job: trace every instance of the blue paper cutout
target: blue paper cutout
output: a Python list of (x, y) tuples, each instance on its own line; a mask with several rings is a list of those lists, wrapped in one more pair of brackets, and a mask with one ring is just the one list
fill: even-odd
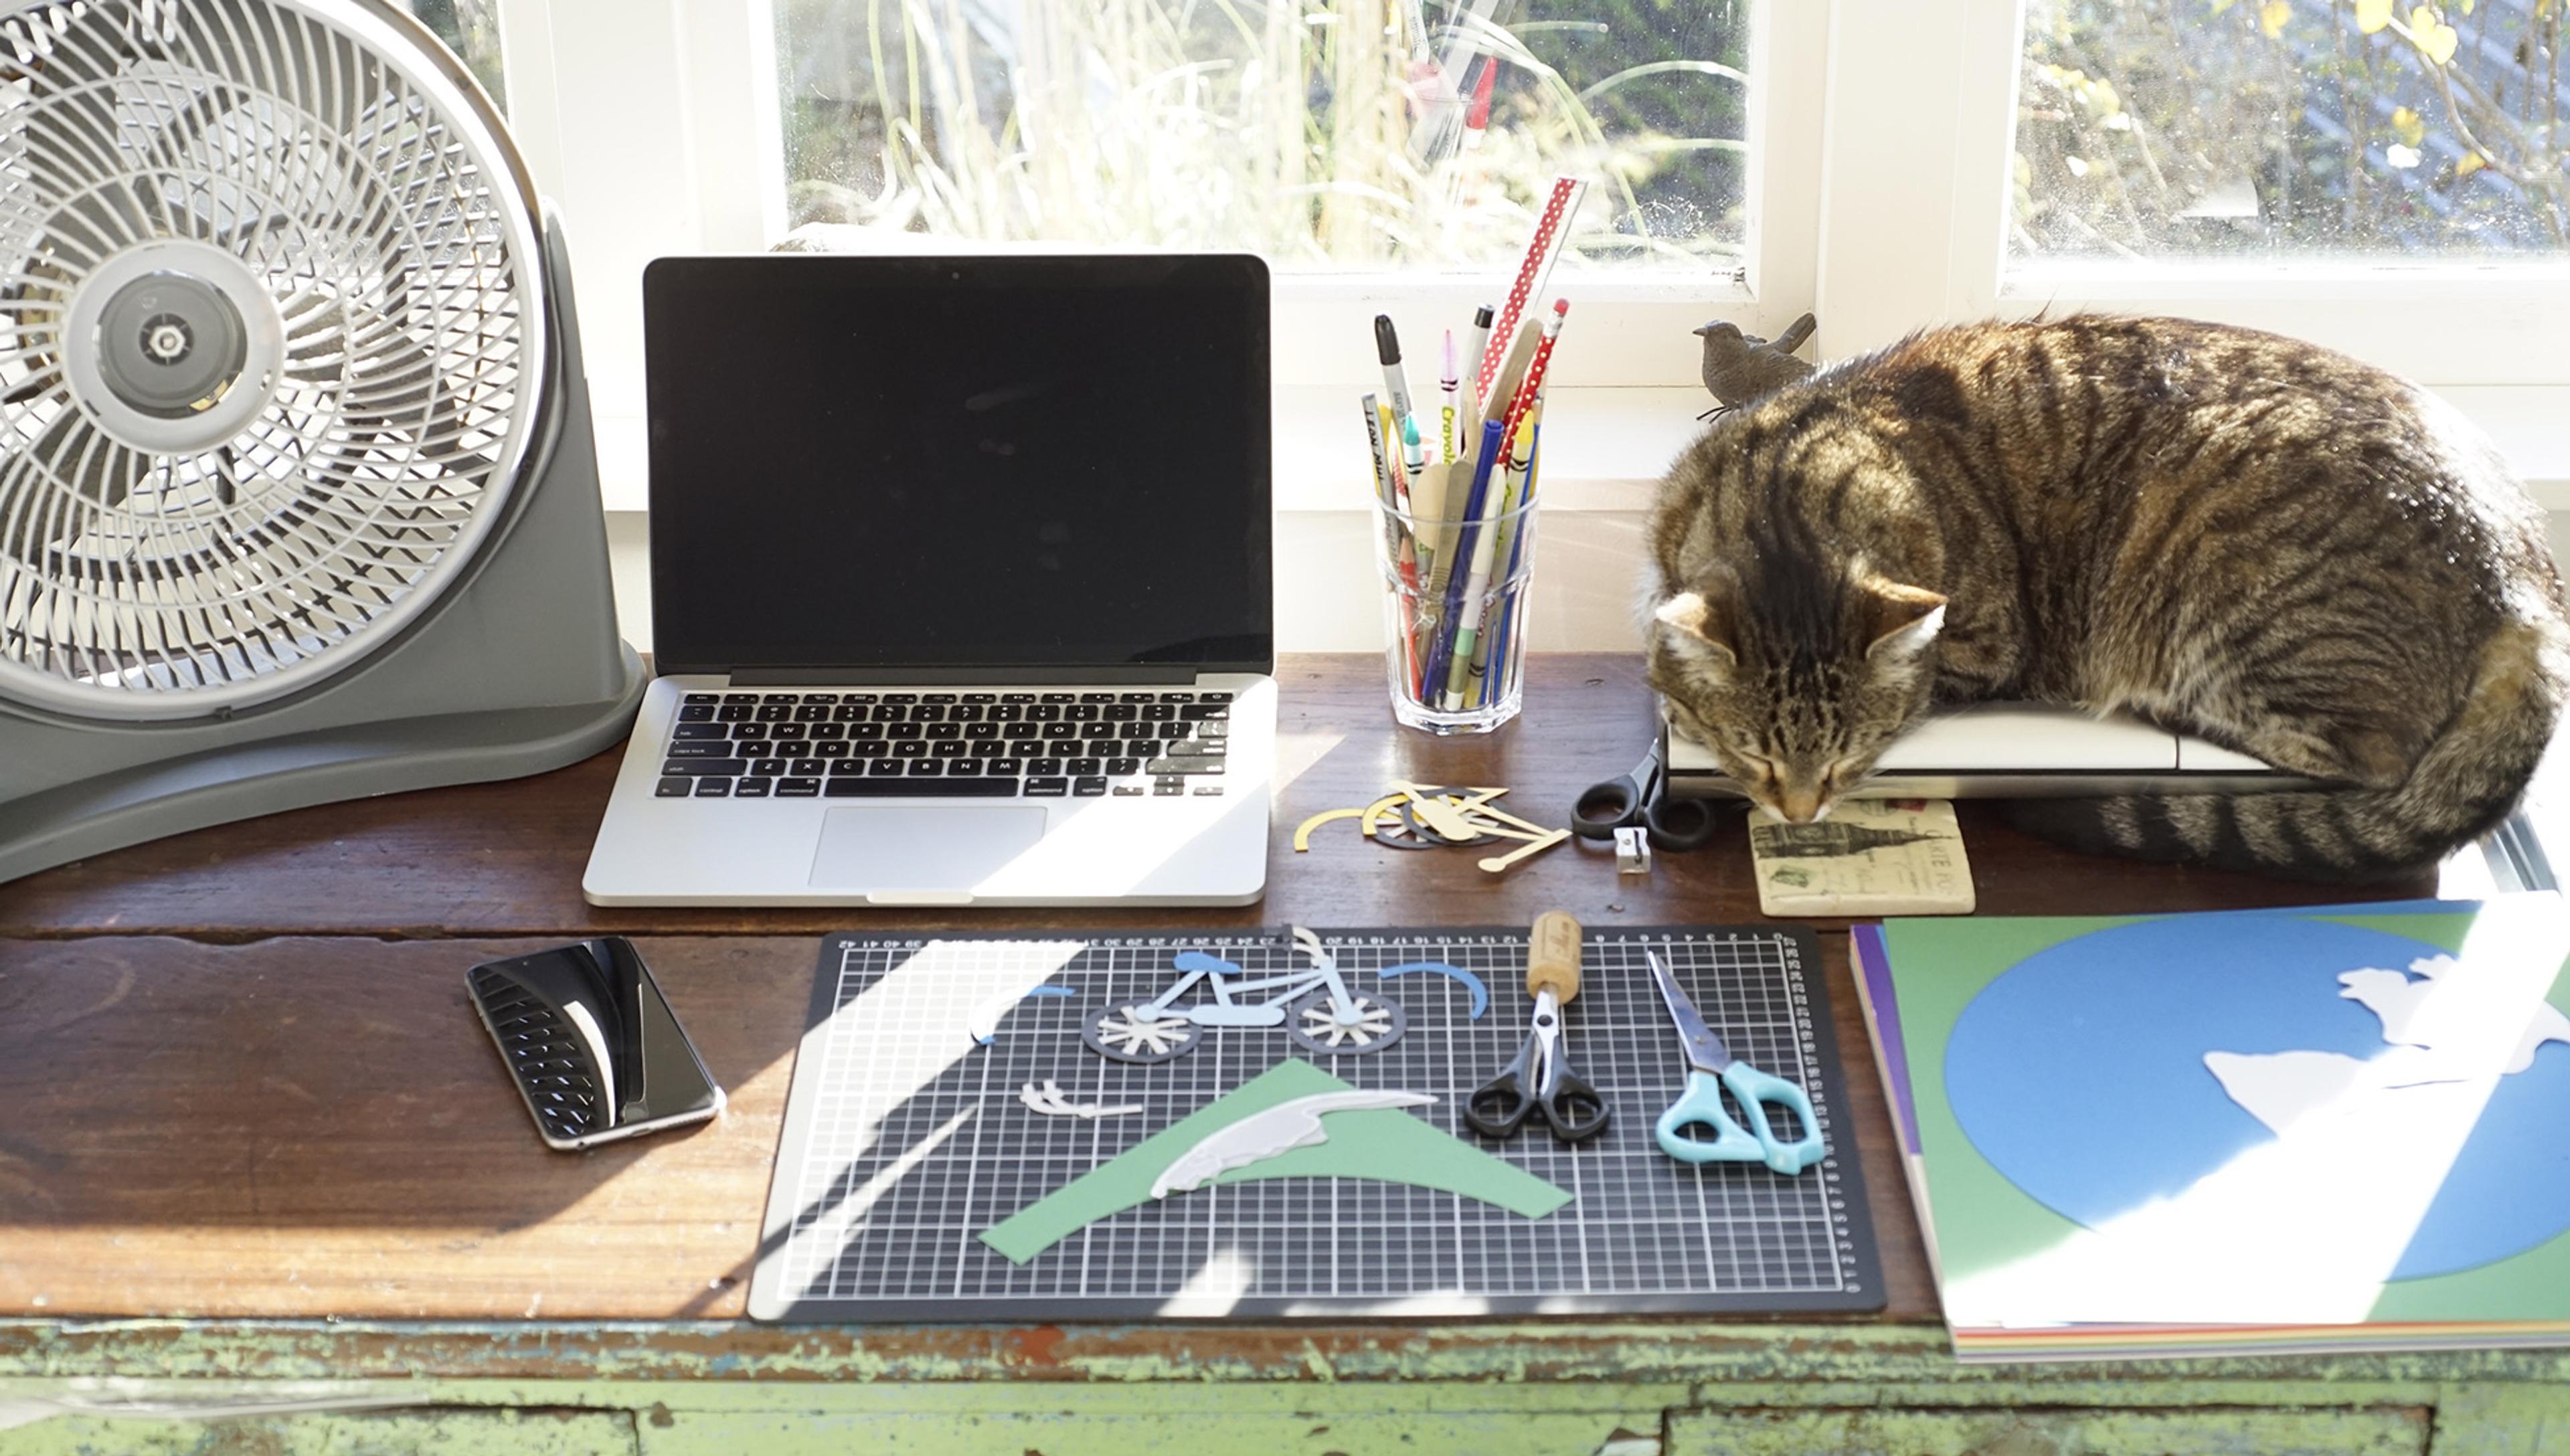
[(1471, 991), (1471, 1018), (1481, 1019), (1488, 1007), (1489, 994), (1485, 983), (1471, 971), (1443, 962), (1431, 961), (1405, 963), (1377, 971), (1378, 976), (1390, 978), (1407, 973), (1424, 971), (1442, 974), (1462, 981)]
[[(2314, 1049), (2369, 1058), (2385, 1051), (2381, 1022), (2360, 1003), (2341, 997), (2340, 972), (2365, 966), (2401, 969), (2440, 947), (2383, 930), (2281, 915), (2144, 921), (2096, 930), (2032, 954), (1995, 978), (1964, 1008), (1947, 1043), (1944, 1064), (1948, 1101), (1967, 1139), (2028, 1197), (2092, 1229), (2154, 1200), (2176, 1196), (2241, 1153), (2274, 1140), (2271, 1131), (2230, 1098), (2202, 1061), (2207, 1050), (2259, 1053)], [(2570, 1230), (2570, 1047), (2548, 1042), (2526, 1071), (2503, 1077), (2395, 1269), (2394, 1279), (2428, 1278), (2513, 1257)]]

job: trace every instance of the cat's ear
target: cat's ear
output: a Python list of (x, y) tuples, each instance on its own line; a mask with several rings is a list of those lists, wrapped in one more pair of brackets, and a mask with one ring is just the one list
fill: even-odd
[(1948, 598), (1930, 590), (1875, 577), (1864, 584), (1870, 617), (1868, 657), (1877, 661), (1909, 661), (1924, 651), (1941, 628)]
[(1736, 651), (1730, 639), (1728, 623), (1701, 593), (1685, 590), (1667, 598), (1654, 609), (1654, 619), (1670, 629), (1670, 638), (1683, 650), (1707, 659), (1719, 670), (1727, 670), (1737, 663)]

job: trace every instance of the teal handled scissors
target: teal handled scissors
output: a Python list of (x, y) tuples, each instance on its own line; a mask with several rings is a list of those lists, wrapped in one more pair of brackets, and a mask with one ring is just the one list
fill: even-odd
[[(1654, 1124), (1655, 1141), (1668, 1156), (1689, 1163), (1762, 1161), (1778, 1174), (1795, 1175), (1828, 1155), (1812, 1106), (1803, 1088), (1736, 1060), (1707, 1026), (1656, 950), (1645, 950), (1653, 975), (1675, 1023), (1689, 1065), (1685, 1089)], [(1798, 1142), (1784, 1145), (1775, 1138), (1763, 1103), (1773, 1101), (1793, 1111), (1806, 1135)], [(1724, 1105), (1723, 1092), (1727, 1087), (1738, 1103), (1743, 1118), (1736, 1122)], [(1687, 1135), (1691, 1126), (1711, 1130), (1711, 1139)]]

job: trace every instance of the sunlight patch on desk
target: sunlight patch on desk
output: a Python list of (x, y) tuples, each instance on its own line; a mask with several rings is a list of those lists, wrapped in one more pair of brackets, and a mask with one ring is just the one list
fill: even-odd
[(2350, 1323), (2366, 1318), (2413, 1239), (2570, 952), (2570, 928), (2550, 895), (2487, 903), (2471, 924), (2454, 971), (2427, 981), (2385, 1025), (2383, 1050), (2325, 1083), (2305, 1081), (2279, 1135), (2236, 1156), (2180, 1193), (2079, 1231), (2038, 1254), (1952, 1278), (1945, 1291), (1948, 1317), (1958, 1326), (2082, 1321), (2204, 1323)]
[(868, 1099), (854, 1145), (837, 1151), (853, 1154), (870, 1150), (883, 1119), (979, 1047), (971, 1028), (986, 1008), (1028, 995), (1087, 948), (1084, 939), (1010, 942), (1002, 954), (986, 943), (932, 939), (806, 1034), (802, 1054), (825, 1057), (854, 1040), (846, 1028), (865, 1025), (865, 1054), (873, 1070), (867, 1085), (882, 1101)]
[(868, 1215), (884, 1196), (973, 1120), (980, 1108), (967, 1106), (935, 1128), (825, 1210), (807, 1212), (799, 1219), (791, 1237), (831, 1256), (848, 1246), (864, 1231)]
[(1281, 792), (1347, 741), (1345, 732), (1321, 730), (1290, 730), (1279, 728), (1276, 738), (1272, 774), (1272, 787)]
[[(1344, 1301), (1333, 1303), (1294, 1301), (1286, 1305), (1286, 1314), (1297, 1317), (1331, 1315), (1344, 1317), (1355, 1311), (1369, 1318), (1445, 1318), (1486, 1316), (1492, 1311), (1489, 1297), (1441, 1290), (1368, 1301), (1361, 1312), (1351, 1310)], [(1579, 1300), (1546, 1298), (1534, 1313), (1584, 1313), (1591, 1307)]]
[[(778, 1262), (789, 1289), (808, 1290), (827, 1276), (855, 1227), (884, 1194), (966, 1125), (975, 1109), (967, 1108), (907, 1146), (882, 1157), (876, 1149), (885, 1124), (937, 1080), (980, 1049), (970, 1029), (978, 1012), (1024, 997), (1080, 954), (1086, 940), (1007, 941), (1004, 949), (966, 941), (930, 940), (805, 1034), (797, 1057), (835, 1067), (859, 1057), (872, 1070), (849, 1118), (802, 1150), (800, 1168), (779, 1168), (778, 1179), (808, 1189), (826, 1181), (827, 1192), (792, 1211), (771, 1207), (762, 1243), (786, 1251)], [(826, 979), (846, 972), (825, 962), (821, 972)]]
[(0, 1432), (57, 1416), (209, 1421), (395, 1408), (418, 1403), (417, 1390), (402, 1388), (411, 1382), (295, 1380), (252, 1381), (190, 1379), (184, 1395), (172, 1395), (173, 1381), (113, 1377), (86, 1377), (59, 1380), (41, 1392), (19, 1390), (0, 1396)]

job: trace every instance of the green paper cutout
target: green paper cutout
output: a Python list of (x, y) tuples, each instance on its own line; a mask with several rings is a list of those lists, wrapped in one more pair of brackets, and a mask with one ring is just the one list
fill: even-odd
[[(1266, 1178), (1339, 1176), (1408, 1184), (1473, 1198), (1532, 1219), (1543, 1218), (1570, 1201), (1571, 1195), (1397, 1108), (1343, 1111), (1323, 1116), (1329, 1140), (1218, 1175), (1212, 1182), (1225, 1185)], [(1311, 1063), (1291, 1058), (984, 1232), (980, 1241), (1021, 1266), (1084, 1227), (1151, 1201), (1151, 1186), (1161, 1173), (1206, 1137), (1249, 1116), (1304, 1096), (1355, 1089)]]

